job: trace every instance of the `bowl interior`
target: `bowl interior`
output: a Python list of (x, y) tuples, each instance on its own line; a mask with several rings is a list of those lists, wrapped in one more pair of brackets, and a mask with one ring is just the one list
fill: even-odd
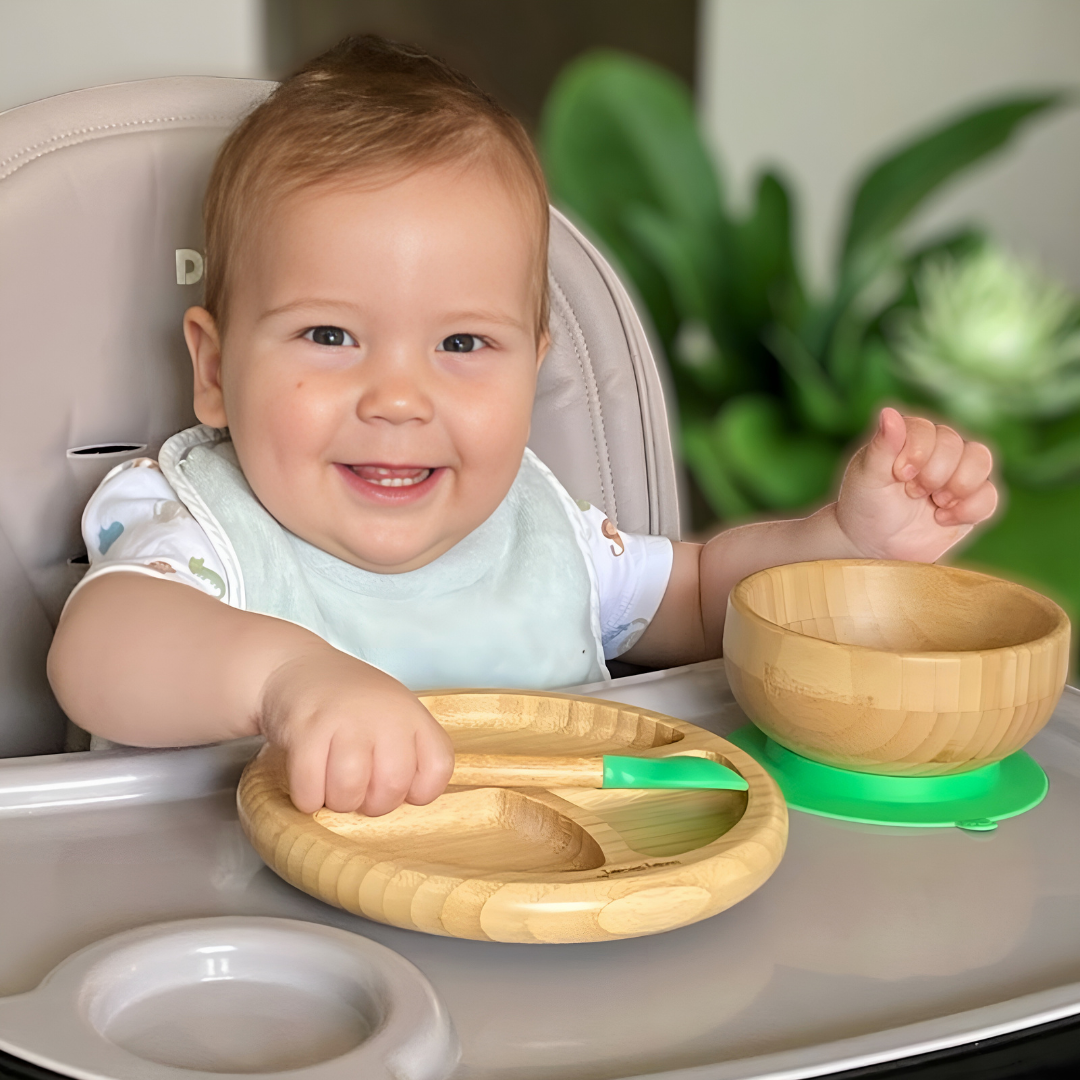
[(1047, 636), (1060, 624), (1061, 612), (1052, 602), (1021, 586), (974, 572), (927, 564), (887, 562), (849, 562), (838, 560), (778, 566), (752, 576), (739, 585), (738, 594), (752, 613), (792, 632), (836, 643), (894, 652), (971, 652), (1018, 646)]

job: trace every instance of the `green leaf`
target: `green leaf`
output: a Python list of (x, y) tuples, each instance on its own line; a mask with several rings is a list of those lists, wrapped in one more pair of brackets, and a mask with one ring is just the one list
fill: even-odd
[(540, 142), (547, 175), (555, 199), (571, 208), (612, 244), (621, 239), (624, 208), (640, 202), (672, 218), (710, 226), (721, 219), (720, 182), (698, 131), (689, 89), (673, 75), (654, 64), (616, 51), (602, 50), (586, 53), (562, 69), (545, 103), (541, 124)]
[(798, 337), (786, 327), (775, 325), (765, 331), (764, 340), (787, 374), (799, 412), (812, 428), (831, 434), (846, 432), (846, 410), (844, 401), (817, 360), (805, 347)]
[(827, 494), (837, 468), (839, 449), (836, 444), (816, 436), (795, 433), (788, 428), (781, 403), (770, 395), (744, 394), (728, 402), (714, 421), (712, 432), (713, 443), (720, 458), (739, 485), (753, 496), (760, 505), (770, 509), (788, 509), (801, 508)]
[(755, 510), (755, 504), (741, 492), (727, 469), (714, 444), (709, 423), (689, 420), (684, 417), (681, 424), (683, 457), (702, 493), (713, 511), (720, 519), (731, 520), (747, 516)]
[(709, 277), (713, 277), (703, 265), (709, 259), (709, 252), (702, 249), (700, 232), (643, 204), (631, 204), (623, 211), (622, 222), (626, 232), (662, 273), (668, 285), (681, 318), (707, 321), (710, 305)]
[(848, 436), (855, 436), (865, 431), (876, 415), (882, 404), (889, 402), (895, 403), (908, 397), (894, 373), (895, 364), (891, 353), (879, 337), (873, 336), (864, 341), (861, 347), (854, 378), (848, 389), (847, 399), (848, 411)]
[(910, 273), (916, 272), (926, 261), (938, 259), (945, 255), (957, 260), (969, 257), (989, 242), (989, 234), (983, 229), (968, 224), (943, 235), (931, 238), (908, 253), (905, 260), (906, 269)]
[(1080, 437), (1007, 462), (1006, 471), (1010, 479), (1032, 488), (1056, 487), (1065, 484), (1075, 484), (1080, 478)]
[(586, 53), (562, 69), (544, 105), (539, 142), (552, 197), (598, 239), (636, 287), (665, 346), (669, 349), (681, 319), (679, 308), (686, 298), (673, 296), (669, 276), (628, 228), (629, 208), (643, 207), (688, 228), (693, 235), (716, 235), (723, 219), (719, 178), (697, 128), (690, 91), (680, 80), (660, 67), (634, 57), (609, 50)]
[(1004, 146), (1024, 122), (1065, 100), (1063, 93), (1051, 93), (1016, 98), (971, 111), (915, 140), (871, 167), (859, 185), (851, 207), (843, 249), (842, 265), (847, 265), (860, 249), (898, 228), (926, 197), (957, 173)]
[(679, 402), (685, 412), (688, 408), (701, 415), (712, 415), (730, 391), (731, 371), (712, 334), (702, 321), (690, 319), (682, 323), (669, 351), (669, 359)]
[(957, 563), (1016, 580), (1047, 593), (1062, 605), (1075, 623), (1080, 613), (1080, 561), (1077, 557), (1076, 539), (1080, 534), (1080, 484), (1047, 490), (1032, 490), (1018, 486), (1010, 486), (1004, 513), (964, 549)]
[(894, 319), (896, 311), (903, 308), (909, 310), (918, 306), (919, 299), (915, 286), (915, 280), (927, 262), (947, 257), (956, 260), (961, 260), (973, 254), (988, 242), (988, 236), (984, 230), (970, 226), (963, 226), (944, 235), (935, 237), (906, 254), (902, 261), (903, 285), (892, 304), (876, 317), (876, 328), (888, 332), (890, 328), (886, 321)]
[(997, 455), (1002, 461), (1003, 471), (1009, 481), (1025, 488), (1049, 488), (1076, 484), (1080, 479), (1080, 412), (1074, 412), (1056, 420), (1040, 422), (1017, 418), (1003, 418), (985, 433), (996, 446)]
[[(866, 311), (868, 298), (873, 301), (884, 283), (887, 291), (891, 289), (888, 301), (893, 301), (902, 284), (902, 279), (897, 280), (903, 265), (902, 255), (891, 236), (868, 243), (859, 248), (843, 268), (835, 294), (829, 302), (808, 307), (800, 331), (800, 337), (812, 355), (826, 357), (832, 352), (834, 336), (842, 323), (856, 319), (864, 329), (874, 317)], [(877, 307), (882, 305), (877, 297)]]
[(678, 349), (673, 349), (670, 354), (670, 372), (676, 393), (680, 425), (685, 427), (689, 422), (710, 422), (728, 395), (728, 376), (722, 358), (718, 356), (711, 359), (707, 367), (689, 365), (677, 359)]
[(756, 327), (775, 318), (794, 326), (801, 318), (805, 299), (793, 247), (793, 216), (790, 196), (782, 180), (774, 173), (766, 172), (758, 178), (752, 211), (746, 219), (736, 225), (729, 269), (731, 304), (740, 320)]

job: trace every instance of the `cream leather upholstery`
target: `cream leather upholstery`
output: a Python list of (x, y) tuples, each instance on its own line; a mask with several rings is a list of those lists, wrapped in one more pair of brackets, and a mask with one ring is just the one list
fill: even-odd
[[(201, 248), (200, 203), (213, 155), (229, 128), (273, 88), (268, 82), (205, 78), (170, 78), (107, 86), (64, 95), (0, 113), (0, 646), (0, 757), (48, 753), (63, 749), (66, 724), (45, 680), (45, 658), (58, 613), (82, 570), (70, 560), (83, 554), (78, 524), (83, 504), (105, 473), (125, 457), (156, 453), (165, 438), (191, 423), (190, 370), (181, 331), (181, 312), (202, 298), (196, 272)], [(542, 370), (531, 444), (574, 496), (601, 506), (627, 530), (678, 536), (675, 473), (661, 386), (648, 343), (626, 293), (603, 258), (566, 219), (553, 210), (551, 265), (553, 347)]]

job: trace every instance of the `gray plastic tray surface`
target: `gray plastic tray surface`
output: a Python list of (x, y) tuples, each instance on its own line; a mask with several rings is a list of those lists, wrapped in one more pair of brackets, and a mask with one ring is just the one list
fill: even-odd
[[(232, 787), (255, 742), (173, 751), (117, 751), (0, 761), (0, 995), (24, 994), (69, 955), (114, 933), (156, 922), (220, 915), (288, 917), (349, 929), (396, 950), (425, 974), (449, 1011), (463, 1046), (459, 1080), (514, 1076), (516, 1080), (606, 1080), (657, 1074), (685, 1080), (812, 1077), (962, 1045), (1080, 1013), (1080, 693), (1068, 688), (1049, 726), (1027, 747), (1051, 777), (1045, 803), (988, 834), (862, 826), (792, 812), (788, 853), (772, 878), (748, 900), (712, 919), (664, 935), (601, 944), (522, 946), (438, 938), (372, 923), (324, 905), (282, 882), (256, 858), (237, 824)], [(581, 691), (668, 713), (725, 735), (746, 721), (727, 689), (721, 661), (587, 687)]]

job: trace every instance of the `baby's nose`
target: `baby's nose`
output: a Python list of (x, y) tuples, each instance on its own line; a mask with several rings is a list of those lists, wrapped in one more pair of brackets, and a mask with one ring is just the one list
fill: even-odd
[(383, 369), (372, 373), (362, 389), (357, 404), (357, 416), (364, 421), (375, 421), (380, 420), (395, 424), (406, 423), (413, 421), (427, 422), (432, 418), (434, 411), (430, 393), (418, 378), (410, 372), (395, 368)]

